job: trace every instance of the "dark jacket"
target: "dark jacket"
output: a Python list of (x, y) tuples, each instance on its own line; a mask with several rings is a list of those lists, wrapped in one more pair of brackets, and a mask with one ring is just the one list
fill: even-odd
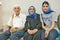
[(40, 15), (38, 14), (37, 13), (37, 18), (36, 19), (32, 18), (29, 16), (27, 16), (25, 24), (25, 29), (27, 32), (27, 29), (33, 30), (34, 29), (38, 29), (38, 30), (42, 28), (42, 24), (40, 19)]

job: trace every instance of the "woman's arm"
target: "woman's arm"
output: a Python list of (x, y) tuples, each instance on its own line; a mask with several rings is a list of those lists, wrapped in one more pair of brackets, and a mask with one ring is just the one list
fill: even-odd
[(58, 17), (58, 27), (60, 30), (60, 14)]
[(41, 21), (35, 26), (37, 27), (33, 30), (33, 34), (34, 33), (38, 32), (38, 30), (42, 29), (42, 25)]
[(30, 26), (28, 22), (27, 20), (25, 23), (25, 28), (23, 29), (27, 31), (29, 29), (30, 31)]
[(29, 19), (28, 15), (26, 18), (25, 26), (24, 29), (25, 31), (30, 30), (30, 25), (28, 21)]

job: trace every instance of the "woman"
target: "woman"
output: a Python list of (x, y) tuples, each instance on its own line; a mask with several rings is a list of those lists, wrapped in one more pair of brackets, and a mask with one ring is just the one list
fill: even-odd
[(60, 39), (60, 14), (58, 17), (58, 39)]
[(58, 17), (58, 27), (60, 30), (60, 14)]
[(45, 0), (42, 4), (42, 8), (43, 14), (41, 14), (42, 26), (43, 29), (41, 33), (41, 39), (44, 40), (55, 40), (57, 36), (58, 33), (57, 32), (54, 28), (55, 26), (56, 16), (54, 14), (56, 13), (52, 10), (51, 9), (49, 3), (46, 1)]
[(40, 34), (38, 33), (40, 33), (39, 29), (40, 31), (41, 27), (40, 15), (36, 13), (36, 10), (34, 6), (30, 6), (30, 8), (28, 10), (29, 15), (28, 15), (26, 19), (25, 28), (26, 32), (24, 36), (24, 40), (40, 40)]

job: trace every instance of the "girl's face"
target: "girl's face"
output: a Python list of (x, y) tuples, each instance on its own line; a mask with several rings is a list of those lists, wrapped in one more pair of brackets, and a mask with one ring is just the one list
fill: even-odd
[(49, 5), (47, 4), (43, 4), (42, 7), (43, 11), (47, 12), (49, 8)]
[(30, 14), (34, 14), (34, 7), (30, 7), (30, 11), (29, 9)]

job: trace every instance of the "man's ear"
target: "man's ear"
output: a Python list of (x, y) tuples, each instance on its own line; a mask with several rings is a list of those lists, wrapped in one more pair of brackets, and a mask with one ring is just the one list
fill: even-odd
[(58, 17), (58, 27), (60, 30), (60, 14)]

